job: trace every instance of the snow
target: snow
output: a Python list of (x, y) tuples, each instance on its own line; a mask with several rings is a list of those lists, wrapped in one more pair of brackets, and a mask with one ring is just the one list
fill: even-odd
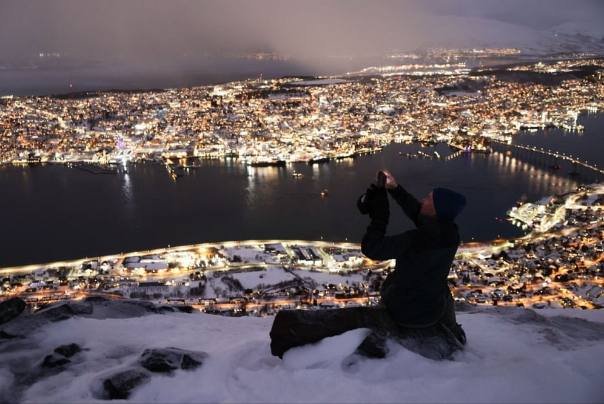
[[(467, 310), (458, 312), (458, 319), (468, 334), (468, 347), (452, 361), (439, 362), (422, 357), (395, 344), (389, 344), (390, 351), (385, 359), (369, 359), (353, 353), (368, 331), (360, 329), (287, 351), (282, 360), (271, 355), (269, 333), (274, 317), (222, 317), (197, 312), (157, 314), (131, 318), (109, 318), (106, 313), (46, 324), (23, 339), (0, 340), (0, 402), (71, 403), (106, 402), (94, 396), (101, 376), (133, 365), (144, 349), (170, 347), (207, 352), (210, 356), (200, 368), (188, 371), (179, 370), (171, 375), (153, 374), (150, 382), (138, 387), (126, 402), (137, 403), (274, 402), (358, 402), (482, 402), (601, 402), (604, 397), (604, 361), (604, 311), (540, 310), (468, 306)], [(77, 342), (82, 349), (62, 371), (23, 378), (24, 370), (39, 368), (41, 361), (58, 346)]]
[(370, 333), (370, 329), (355, 329), (335, 337), (329, 337), (322, 340), (315, 344), (311, 344), (291, 349), (284, 354), (283, 359), (285, 367), (290, 370), (296, 370), (320, 368), (340, 368), (342, 363), (363, 341)]
[[(331, 284), (337, 284), (341, 283), (344, 284), (347, 280), (350, 285), (354, 283), (365, 282), (363, 274), (356, 272), (346, 276), (341, 275), (336, 273), (316, 272), (312, 272), (311, 277), (313, 281), (320, 285), (328, 283)], [(309, 272), (304, 270), (294, 270), (293, 272), (297, 274), (303, 278), (309, 277)]]
[[(420, 46), (427, 47), (473, 48), (503, 48), (508, 47), (521, 49), (524, 54), (541, 54), (577, 52), (604, 52), (604, 25), (594, 19), (590, 20), (567, 22), (551, 28), (542, 30), (489, 18), (483, 18), (475, 16), (443, 15), (441, 16), (430, 16), (426, 21), (419, 15), (417, 21), (425, 21), (418, 28), (418, 37), (424, 41)], [(439, 32), (446, 32), (446, 35), (432, 36), (433, 27), (438, 27)]]
[(604, 26), (601, 22), (587, 21), (576, 21), (574, 22), (569, 22), (561, 24), (551, 30), (553, 32), (559, 35), (582, 35), (590, 37), (601, 40), (604, 38)]
[(548, 33), (527, 27), (491, 19), (471, 17), (446, 15), (448, 16), (433, 17), (433, 23), (438, 24), (440, 31), (448, 34), (444, 37), (438, 39), (440, 45), (451, 47), (465, 47), (469, 44), (474, 47), (479, 48), (492, 46), (497, 47), (511, 46), (523, 48), (544, 41), (548, 37)]
[(294, 276), (288, 273), (280, 266), (272, 266), (268, 265), (264, 270), (229, 274), (231, 277), (240, 281), (244, 289), (261, 289), (256, 287), (261, 284), (268, 285), (273, 285), (282, 282), (294, 279)]

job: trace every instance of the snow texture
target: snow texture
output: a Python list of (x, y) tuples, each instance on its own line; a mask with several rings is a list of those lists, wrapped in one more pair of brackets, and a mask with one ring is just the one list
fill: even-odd
[[(121, 402), (143, 403), (290, 402), (342, 403), (393, 402), (550, 402), (600, 403), (604, 397), (604, 311), (554, 310), (535, 311), (530, 309), (462, 306), (457, 317), (469, 336), (466, 350), (457, 354), (454, 361), (433, 361), (389, 342), (390, 351), (385, 359), (369, 359), (355, 354), (355, 349), (367, 334), (367, 329), (359, 329), (285, 352), (283, 360), (271, 355), (269, 333), (274, 317), (223, 317), (195, 312), (191, 314), (125, 309), (122, 303), (115, 303), (118, 314), (108, 316), (112, 302), (97, 302), (92, 313), (84, 313), (65, 320), (39, 323), (25, 337), (0, 340), (0, 402), (23, 403), (74, 403), (107, 402), (99, 392), (101, 381), (109, 375), (132, 369), (146, 349), (168, 347), (209, 353), (202, 366), (191, 370), (176, 370), (169, 374), (154, 373)], [(43, 359), (58, 347), (75, 343), (81, 348), (66, 364), (53, 368), (42, 367)], [(21, 316), (2, 326), (25, 320)]]

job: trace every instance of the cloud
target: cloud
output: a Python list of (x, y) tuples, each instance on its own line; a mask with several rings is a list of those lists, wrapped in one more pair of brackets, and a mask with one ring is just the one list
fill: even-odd
[[(90, 59), (147, 60), (166, 60), (187, 57), (196, 57), (207, 52), (274, 51), (296, 55), (363, 54), (430, 45), (450, 36), (452, 27), (443, 27), (438, 21), (447, 16), (471, 17), (522, 25), (539, 29), (575, 20), (604, 18), (604, 4), (598, 1), (520, 0), (499, 1), (485, 0), (420, 1), (318, 0), (295, 1), (291, 0), (240, 0), (201, 1), (185, 0), (170, 2), (156, 0), (104, 1), (61, 0), (53, 1), (9, 1), (0, 2), (0, 57), (20, 57), (45, 52), (57, 52)], [(467, 31), (473, 27), (459, 25), (454, 30)]]

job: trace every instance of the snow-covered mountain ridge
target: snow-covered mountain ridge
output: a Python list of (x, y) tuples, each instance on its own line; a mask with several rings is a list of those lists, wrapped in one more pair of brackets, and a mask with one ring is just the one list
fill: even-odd
[(430, 36), (431, 40), (424, 43), (424, 46), (439, 46), (451, 48), (466, 48), (470, 47), (479, 48), (517, 48), (526, 54), (545, 55), (555, 53), (586, 52), (595, 53), (604, 53), (604, 24), (599, 24), (590, 21), (565, 23), (550, 29), (542, 30), (505, 22), (482, 18), (454, 16), (433, 17), (431, 26), (437, 26), (440, 31), (447, 35)]

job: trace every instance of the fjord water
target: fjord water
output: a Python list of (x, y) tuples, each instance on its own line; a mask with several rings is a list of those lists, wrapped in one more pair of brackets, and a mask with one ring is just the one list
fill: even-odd
[[(436, 186), (445, 186), (464, 194), (469, 203), (458, 219), (463, 242), (488, 240), (521, 236), (524, 232), (505, 220), (506, 213), (524, 194), (530, 202), (546, 196), (572, 191), (578, 185), (602, 180), (602, 175), (583, 170), (579, 176), (568, 176), (572, 163), (560, 162), (562, 169), (551, 170), (551, 161), (543, 158), (515, 156), (500, 152), (488, 154), (463, 154), (447, 159), (454, 152), (444, 144), (424, 148), (418, 144), (390, 144), (378, 153), (321, 164), (292, 163), (284, 167), (249, 167), (236, 158), (198, 160), (199, 167), (174, 180), (163, 166), (150, 163), (131, 165), (126, 172), (115, 175), (94, 174), (62, 165), (44, 165), (33, 167), (5, 166), (0, 169), (0, 267), (42, 263), (181, 245), (232, 240), (265, 239), (292, 239), (360, 242), (369, 220), (357, 211), (356, 200), (374, 179), (376, 171), (385, 168), (391, 171), (400, 183), (420, 199)], [(604, 136), (604, 115), (580, 116), (579, 123), (585, 125), (584, 133), (568, 132), (560, 129), (523, 133), (515, 137), (514, 142), (565, 152), (603, 167), (604, 159), (600, 151)], [(411, 228), (411, 222), (393, 204), (388, 232), (393, 233)], [(441, 155), (441, 159), (409, 158), (405, 154), (419, 151), (433, 155), (435, 150)], [(294, 171), (303, 174), (298, 179), (292, 175)]]

